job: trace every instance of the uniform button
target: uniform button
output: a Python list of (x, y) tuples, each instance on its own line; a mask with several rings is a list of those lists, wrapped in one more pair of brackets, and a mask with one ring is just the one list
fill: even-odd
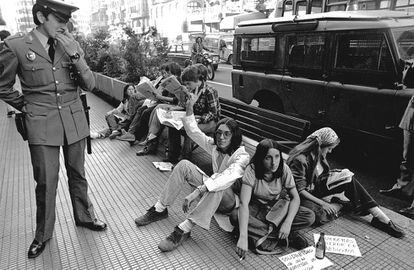
[(56, 68), (54, 67), (51, 68), (53, 69), (51, 70), (56, 71)]
[(58, 84), (59, 84), (59, 81), (56, 80), (55, 83)]
[(63, 107), (59, 106), (58, 105), (58, 109), (61, 109)]
[(57, 93), (57, 96), (61, 96), (61, 94), (59, 93)]

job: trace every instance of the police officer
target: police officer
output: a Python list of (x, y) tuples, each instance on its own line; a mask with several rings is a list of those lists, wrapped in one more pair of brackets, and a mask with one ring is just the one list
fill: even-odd
[[(29, 248), (28, 257), (34, 258), (40, 255), (44, 249), (47, 241), (52, 237), (55, 220), (55, 200), (58, 181), (60, 147), (62, 147), (64, 156), (75, 222), (76, 226), (80, 226), (97, 231), (105, 230), (107, 225), (96, 218), (92, 204), (87, 195), (88, 185), (85, 177), (84, 162), (85, 139), (89, 134), (89, 130), (79, 94), (78, 86), (91, 90), (95, 85), (94, 77), (83, 57), (83, 52), (78, 44), (67, 30), (66, 24), (74, 11), (79, 8), (58, 1), (44, 0), (37, 0), (33, 7), (32, 11), (36, 28), (28, 34), (11, 37), (5, 41), (5, 47), (0, 54), (0, 98), (17, 109), (26, 113), (26, 125), (34, 177), (36, 184), (36, 231), (34, 240)], [(17, 73), (21, 82), (22, 94), (12, 88)], [(68, 69), (72, 64), (79, 73), (79, 79), (75, 80), (76, 76)]]

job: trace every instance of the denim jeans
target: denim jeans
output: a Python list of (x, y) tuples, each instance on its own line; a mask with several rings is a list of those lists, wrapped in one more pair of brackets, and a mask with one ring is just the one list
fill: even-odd
[[(189, 161), (187, 160), (181, 160), (174, 168), (161, 194), (159, 201), (165, 206), (170, 206), (178, 196), (183, 188), (184, 185), (189, 184), (193, 189), (203, 184), (203, 175), (198, 167)], [(209, 229), (211, 220), (214, 214), (218, 209), (222, 209), (227, 212), (232, 210), (224, 205), (230, 201), (228, 200), (222, 200), (225, 191), (232, 189), (230, 188), (225, 190), (216, 192), (206, 192), (200, 199), (196, 206), (191, 209), (187, 215), (187, 218), (199, 226), (207, 230)]]

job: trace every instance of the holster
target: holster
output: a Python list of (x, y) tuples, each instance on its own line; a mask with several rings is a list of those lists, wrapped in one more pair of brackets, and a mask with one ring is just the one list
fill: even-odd
[(27, 127), (26, 128), (25, 117), (25, 113), (21, 113), (16, 113), (15, 116), (15, 122), (17, 130), (20, 134), (22, 137), (24, 141), (28, 140)]

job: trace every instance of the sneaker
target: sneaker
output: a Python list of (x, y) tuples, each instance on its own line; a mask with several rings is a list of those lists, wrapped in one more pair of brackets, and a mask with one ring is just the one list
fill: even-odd
[(401, 238), (404, 236), (404, 232), (400, 229), (390, 220), (388, 224), (385, 223), (380, 221), (378, 218), (374, 217), (371, 221), (371, 225), (376, 228), (387, 233), (392, 236), (397, 238)]
[(148, 141), (147, 138), (137, 144), (140, 146), (145, 146), (146, 145)]
[(119, 140), (124, 141), (135, 142), (135, 138), (134, 134), (127, 132), (126, 133), (119, 137), (116, 138)]
[(300, 234), (297, 232), (292, 231), (289, 235), (288, 237), (289, 243), (290, 246), (298, 250), (301, 250), (309, 246), (308, 242), (305, 237), (304, 237)]
[(178, 247), (181, 243), (190, 237), (191, 232), (185, 233), (177, 226), (176, 226), (173, 231), (167, 238), (163, 240), (159, 243), (158, 248), (163, 252), (168, 252), (173, 250)]
[(121, 132), (117, 130), (116, 130), (112, 131), (113, 132), (109, 135), (109, 139), (112, 139), (110, 140), (114, 139), (121, 134)]
[(166, 209), (162, 212), (158, 212), (156, 211), (154, 206), (151, 207), (151, 208), (147, 210), (147, 213), (142, 216), (135, 219), (135, 222), (137, 226), (144, 226), (157, 221), (164, 219), (168, 217), (168, 210)]

